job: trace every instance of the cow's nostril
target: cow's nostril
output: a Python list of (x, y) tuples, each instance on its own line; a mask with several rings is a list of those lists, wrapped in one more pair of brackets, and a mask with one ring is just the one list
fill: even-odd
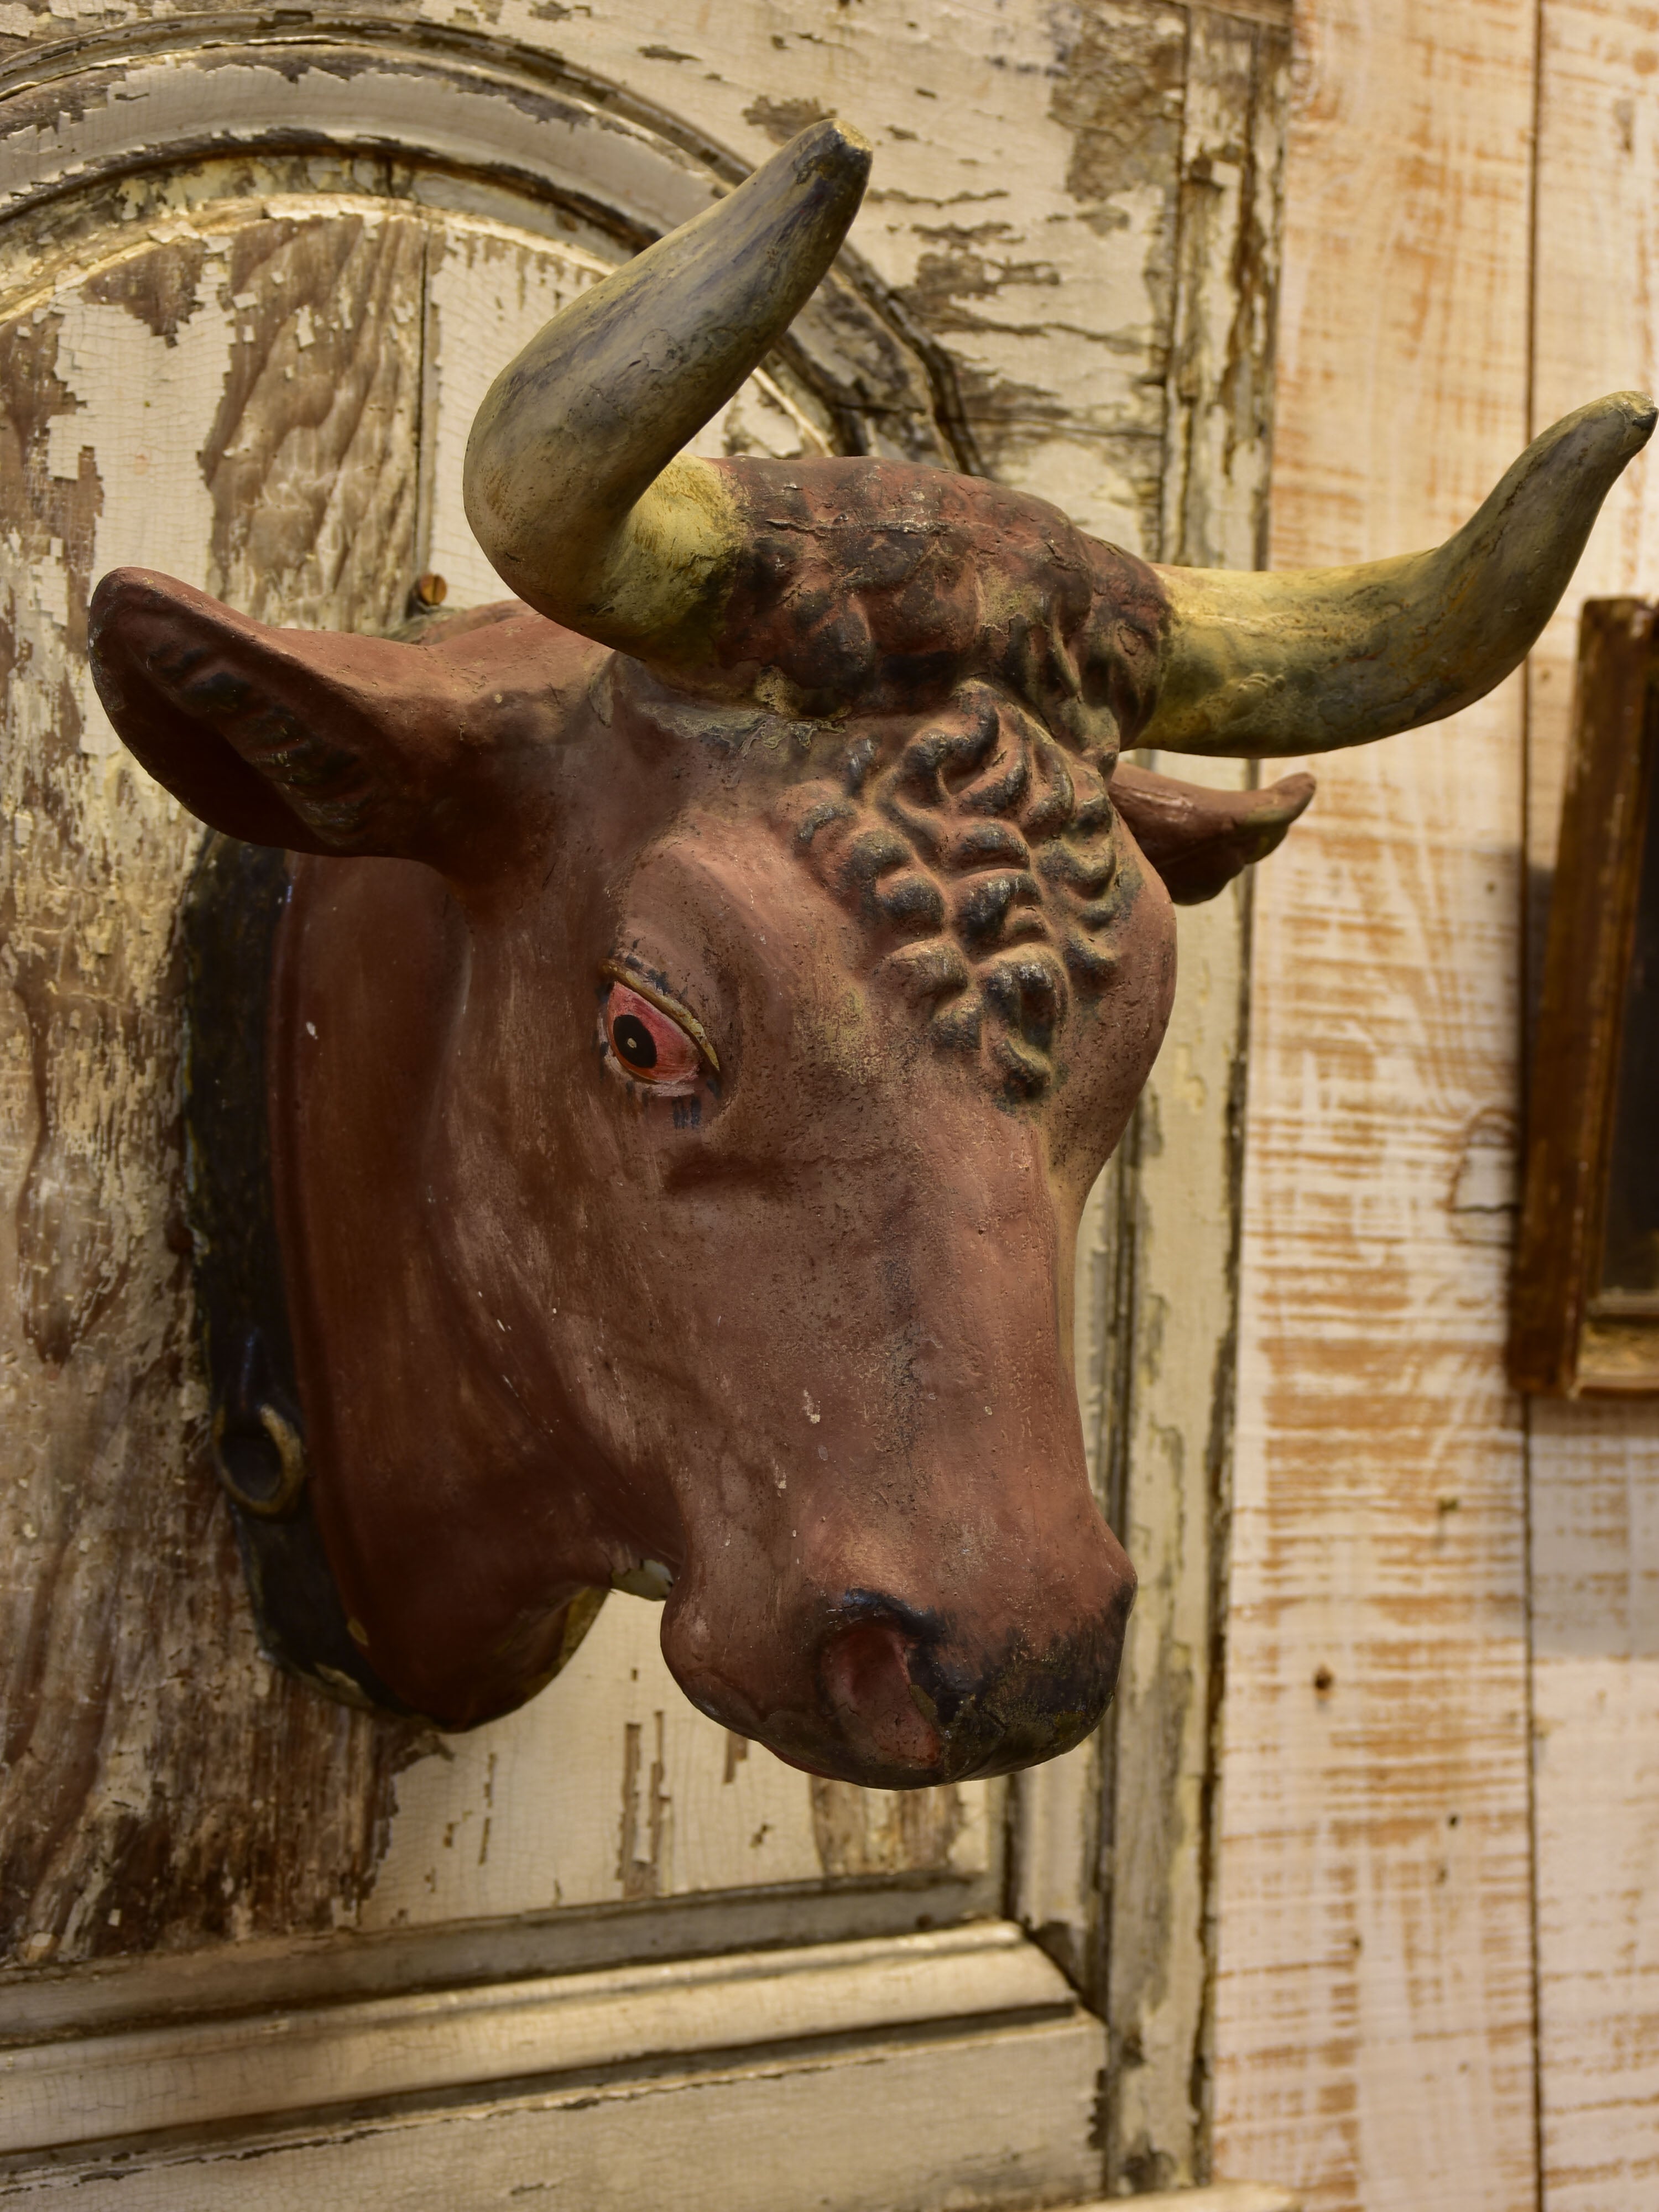
[(823, 1647), (820, 1680), (849, 1747), (874, 1763), (890, 1768), (932, 1769), (941, 1759), (942, 1743), (932, 1701), (912, 1680), (908, 1661), (913, 1642), (893, 1622), (866, 1619), (836, 1630)]

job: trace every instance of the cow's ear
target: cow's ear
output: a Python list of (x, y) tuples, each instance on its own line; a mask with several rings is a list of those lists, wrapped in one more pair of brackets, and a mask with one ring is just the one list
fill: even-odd
[(489, 805), (493, 734), (477, 680), (427, 647), (335, 632), (281, 630), (241, 616), (189, 586), (149, 572), (125, 568), (104, 577), (91, 601), (89, 655), (95, 687), (118, 733), (152, 774), (205, 823), (241, 840), (316, 853), (396, 854), (446, 864)]
[(1125, 763), (1118, 764), (1111, 786), (1114, 799), (1146, 860), (1160, 875), (1176, 904), (1197, 903), (1214, 896), (1246, 866), (1274, 850), (1314, 795), (1315, 779), (1306, 773), (1293, 775), (1269, 787), (1233, 792), (1189, 784)]

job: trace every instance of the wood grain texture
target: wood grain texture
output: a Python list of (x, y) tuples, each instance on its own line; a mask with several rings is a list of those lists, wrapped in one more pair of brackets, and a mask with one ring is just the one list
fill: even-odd
[[(1018, 1911), (1112, 2023), (1103, 2144), (1109, 2185), (1119, 2189), (1191, 2180), (1206, 2169), (1211, 1745), (1218, 1690), (1216, 1601), (1232, 1398), (1237, 1157), (1231, 1119), (1241, 1042), (1244, 893), (1181, 915), (1181, 980), (1167, 1042), (1133, 1132), (1091, 1199), (1079, 1245), (1077, 1367), (1090, 1460), (1102, 1499), (1131, 1548), (1142, 1577), (1115, 1708), (1101, 1743), (1020, 1779), (1016, 1861)], [(1067, 176), (1106, 235), (1113, 191), (1160, 179), (1159, 260), (1146, 264), (1165, 416), (1158, 494), (1137, 493), (1139, 546), (1176, 561), (1255, 565), (1262, 547), (1288, 44), (1283, 26), (1193, 12), (1186, 27), (1178, 129), (1131, 114), (1136, 76), (1158, 88), (1168, 27), (1155, 21), (1113, 48), (1115, 15), (1097, 9), (1080, 23), (1075, 52), (1088, 62), (1084, 81), (1055, 100), (1078, 137)], [(1197, 771), (1237, 781), (1236, 763)]]
[[(1018, 1781), (1014, 1909), (1114, 2026), (1103, 2151), (1110, 2186), (1191, 2179), (1204, 2168), (1207, 2115), (1200, 2063), (1208, 1987), (1206, 1889), (1214, 1501), (1224, 1484), (1235, 1297), (1229, 1117), (1232, 1059), (1237, 1048), (1245, 905), (1239, 894), (1181, 915), (1180, 983), (1168, 1038), (1142, 1114), (1090, 1198), (1079, 1237), (1075, 1281), (1076, 1365), (1089, 1462), (1102, 1503), (1130, 1547), (1142, 1578), (1115, 1710), (1097, 1740)], [(1133, 543), (1151, 555), (1251, 564), (1263, 526), (1273, 284), (1288, 50), (1272, 27), (1194, 12), (1184, 27), (1178, 118), (1165, 114), (1160, 88), (1174, 27), (1160, 15), (1114, 48), (1118, 15), (1099, 9), (1080, 20), (1072, 52), (1083, 78), (1054, 100), (1076, 138), (1066, 180), (1105, 239), (1124, 195), (1158, 185), (1157, 258), (1147, 258), (1146, 371), (1158, 378), (1164, 421), (1157, 481), (1125, 483), (1117, 498), (1135, 508)], [(1124, 520), (1103, 511), (1093, 527), (1123, 536)], [(1152, 85), (1152, 113), (1141, 117), (1138, 77)], [(1089, 297), (1076, 270), (1067, 276), (1067, 301)], [(1079, 490), (1055, 494), (1080, 513)], [(1113, 349), (1133, 360), (1127, 331)]]
[(1287, 30), (1194, 11), (1191, 23), (1183, 124), (1176, 268), (1176, 307), (1168, 370), (1169, 447), (1164, 472), (1160, 558), (1182, 566), (1257, 568), (1266, 556), (1291, 47)]
[[(1659, 24), (1641, 0), (1546, 0), (1541, 16), (1531, 428), (1540, 430), (1587, 398), (1623, 386), (1647, 389), (1659, 370), (1659, 233), (1650, 185), (1659, 153)], [(1569, 743), (1579, 611), (1587, 597), (1652, 596), (1659, 570), (1659, 513), (1652, 453), (1639, 455), (1613, 488), (1571, 586), (1528, 664), (1528, 860), (1534, 875), (1529, 934), (1534, 981), (1549, 878), (1553, 869)]]
[(414, 558), (428, 224), (372, 207), (276, 218), (235, 230), (226, 241), (227, 281), (236, 325), (227, 376), (200, 459), (214, 512), (210, 589), (256, 617), (307, 627), (381, 629), (401, 621)]
[[(1651, 1407), (1533, 1406), (1529, 1420), (1542, 2197), (1544, 2212), (1620, 2212), (1659, 2191), (1659, 1958), (1653, 1941), (1659, 1887), (1659, 1771), (1652, 1754), (1659, 1712), (1659, 1419)], [(1533, 409), (1540, 426), (1575, 404), (1565, 396), (1659, 380), (1659, 231), (1650, 181), (1659, 146), (1659, 21), (1638, 0), (1545, 0), (1540, 58)], [(1652, 457), (1644, 455), (1616, 485), (1569, 594), (1528, 665), (1529, 973), (1536, 988), (1565, 775), (1578, 610), (1586, 596), (1654, 593), (1659, 580), (1659, 521)]]
[(1001, 1790), (981, 1784), (901, 1796), (815, 1783), (759, 1747), (732, 1736), (690, 1706), (661, 1659), (657, 1607), (621, 1596), (609, 1602), (568, 1668), (529, 1707), (459, 1738), (403, 1772), (374, 1886), (353, 1918), (366, 1934), (582, 1906), (691, 1897), (710, 1890), (936, 1874), (958, 1885), (957, 1911), (987, 1910), (995, 1904)]
[[(1215, 2166), (1283, 2179), (1322, 2212), (1518, 2212), (1535, 2202), (1522, 1438), (1501, 1373), (1513, 1170), (1522, 726), (1516, 684), (1449, 725), (1322, 763), (1318, 804), (1256, 884), (1238, 1427), (1223, 1783)], [(1526, 439), (1528, 193), (1534, 16), (1522, 0), (1406, 0), (1389, 9), (1317, 0), (1297, 15), (1304, 48), (1289, 153), (1272, 546), (1274, 566), (1358, 560), (1432, 542), (1470, 513)]]
[(1531, 1410), (1534, 1710), (1538, 1875), (1539, 2033), (1544, 2212), (1622, 2212), (1659, 2192), (1659, 1410), (1651, 1406), (1536, 1405)]
[[(5, 809), (13, 827), (0, 852), (6, 1070), (0, 1173), (5, 1186), (0, 1291), (6, 1480), (0, 1493), (4, 1765), (0, 1770), (5, 1943), (14, 1960), (87, 1957), (273, 1928), (326, 1926), (361, 1895), (380, 1847), (401, 1738), (276, 1678), (255, 1652), (229, 1532), (207, 1466), (179, 1219), (174, 909), (198, 829), (124, 757), (91, 695), (82, 656), (90, 582), (116, 560), (147, 561), (205, 583), (215, 509), (195, 455), (238, 361), (261, 377), (259, 333), (238, 331), (235, 273), (222, 245), (191, 239), (142, 251), (3, 332), (6, 688)], [(289, 297), (342, 368), (380, 333), (339, 323), (331, 288), (319, 282)], [(341, 434), (331, 464), (338, 483), (381, 474), (382, 451)], [(289, 385), (280, 378), (258, 410), (240, 410), (243, 439), (258, 419), (276, 453)], [(357, 557), (402, 568), (413, 550), (363, 530)], [(267, 512), (257, 469), (241, 487), (250, 517)], [(307, 558), (305, 517), (286, 525), (295, 560)], [(274, 467), (270, 495), (281, 504), (289, 481)]]
[(550, 22), (527, 0), (503, 0), (500, 30), (554, 48), (564, 58), (698, 123), (751, 163), (815, 115), (836, 112), (864, 130), (878, 147), (878, 167), (851, 240), (908, 313), (943, 348), (965, 422), (985, 467), (1003, 480), (1056, 500), (1084, 526), (1134, 548), (1156, 544), (1163, 489), (1164, 367), (1170, 334), (1188, 9), (1157, 0), (1090, 0), (1060, 9), (1008, 9), (994, 0), (953, 0), (943, 11), (893, 0), (760, 0), (738, 9), (716, 0), (600, 0)]

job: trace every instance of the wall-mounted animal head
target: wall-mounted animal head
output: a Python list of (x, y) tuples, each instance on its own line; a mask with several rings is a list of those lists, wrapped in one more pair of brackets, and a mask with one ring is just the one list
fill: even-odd
[(421, 642), (270, 629), (164, 577), (118, 571), (94, 600), (93, 665), (114, 725), (152, 773), (219, 830), (296, 854), (272, 1018), (271, 1131), (288, 1291), (317, 1510), (356, 1638), (410, 1706), (459, 1726), (511, 1708), (556, 1668), (579, 1592), (659, 1583), (667, 1662), (700, 1708), (805, 1767), (876, 1784), (918, 1784), (1017, 1768), (1079, 1741), (1112, 1692), (1133, 1575), (1091, 1496), (1066, 1343), (1079, 1212), (1153, 1063), (1171, 1001), (1176, 901), (1207, 896), (1277, 842), (1312, 791), (1307, 776), (1229, 797), (1118, 765), (1124, 745), (1261, 757), (1345, 747), (1436, 719), (1480, 696), (1517, 664), (1565, 586), (1607, 487), (1650, 434), (1652, 406), (1625, 395), (1583, 409), (1531, 447), (1467, 527), (1440, 550), (1352, 570), (1275, 576), (1161, 569), (1087, 537), (1047, 502), (985, 482), (872, 459), (699, 461), (681, 450), (775, 343), (830, 262), (862, 191), (868, 149), (827, 123), (556, 318), (495, 383), (469, 447), (468, 514), (515, 599), (434, 625)]

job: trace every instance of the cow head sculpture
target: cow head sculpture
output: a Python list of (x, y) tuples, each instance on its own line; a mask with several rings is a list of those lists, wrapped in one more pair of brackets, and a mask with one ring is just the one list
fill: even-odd
[(1048, 503), (984, 482), (878, 459), (696, 461), (682, 450), (776, 340), (830, 264), (862, 191), (869, 153), (851, 131), (817, 125), (733, 193), (566, 308), (498, 379), (467, 454), (468, 514), (515, 599), (434, 624), (420, 642), (271, 629), (163, 577), (118, 571), (94, 602), (94, 671), (115, 726), (150, 770), (220, 831), (295, 854), (273, 1003), (270, 1131), (287, 1290), (315, 1506), (355, 1640), (407, 1705), (455, 1726), (512, 1708), (556, 1670), (587, 1589), (665, 1589), (664, 1652), (697, 1706), (807, 1769), (894, 1787), (1009, 1770), (1066, 1749), (1092, 1728), (1113, 1689), (1133, 1574), (1091, 1497), (1066, 1345), (1079, 1210), (1153, 1063), (1172, 998), (1175, 900), (1206, 896), (1277, 842), (1312, 792), (1310, 778), (1224, 796), (1117, 764), (1124, 745), (1252, 757), (1311, 752), (1376, 738), (1455, 711), (1515, 667), (1565, 586), (1606, 488), (1650, 433), (1652, 406), (1626, 394), (1580, 410), (1529, 448), (1471, 523), (1441, 550), (1348, 571), (1273, 576), (1161, 569), (1086, 537)]

